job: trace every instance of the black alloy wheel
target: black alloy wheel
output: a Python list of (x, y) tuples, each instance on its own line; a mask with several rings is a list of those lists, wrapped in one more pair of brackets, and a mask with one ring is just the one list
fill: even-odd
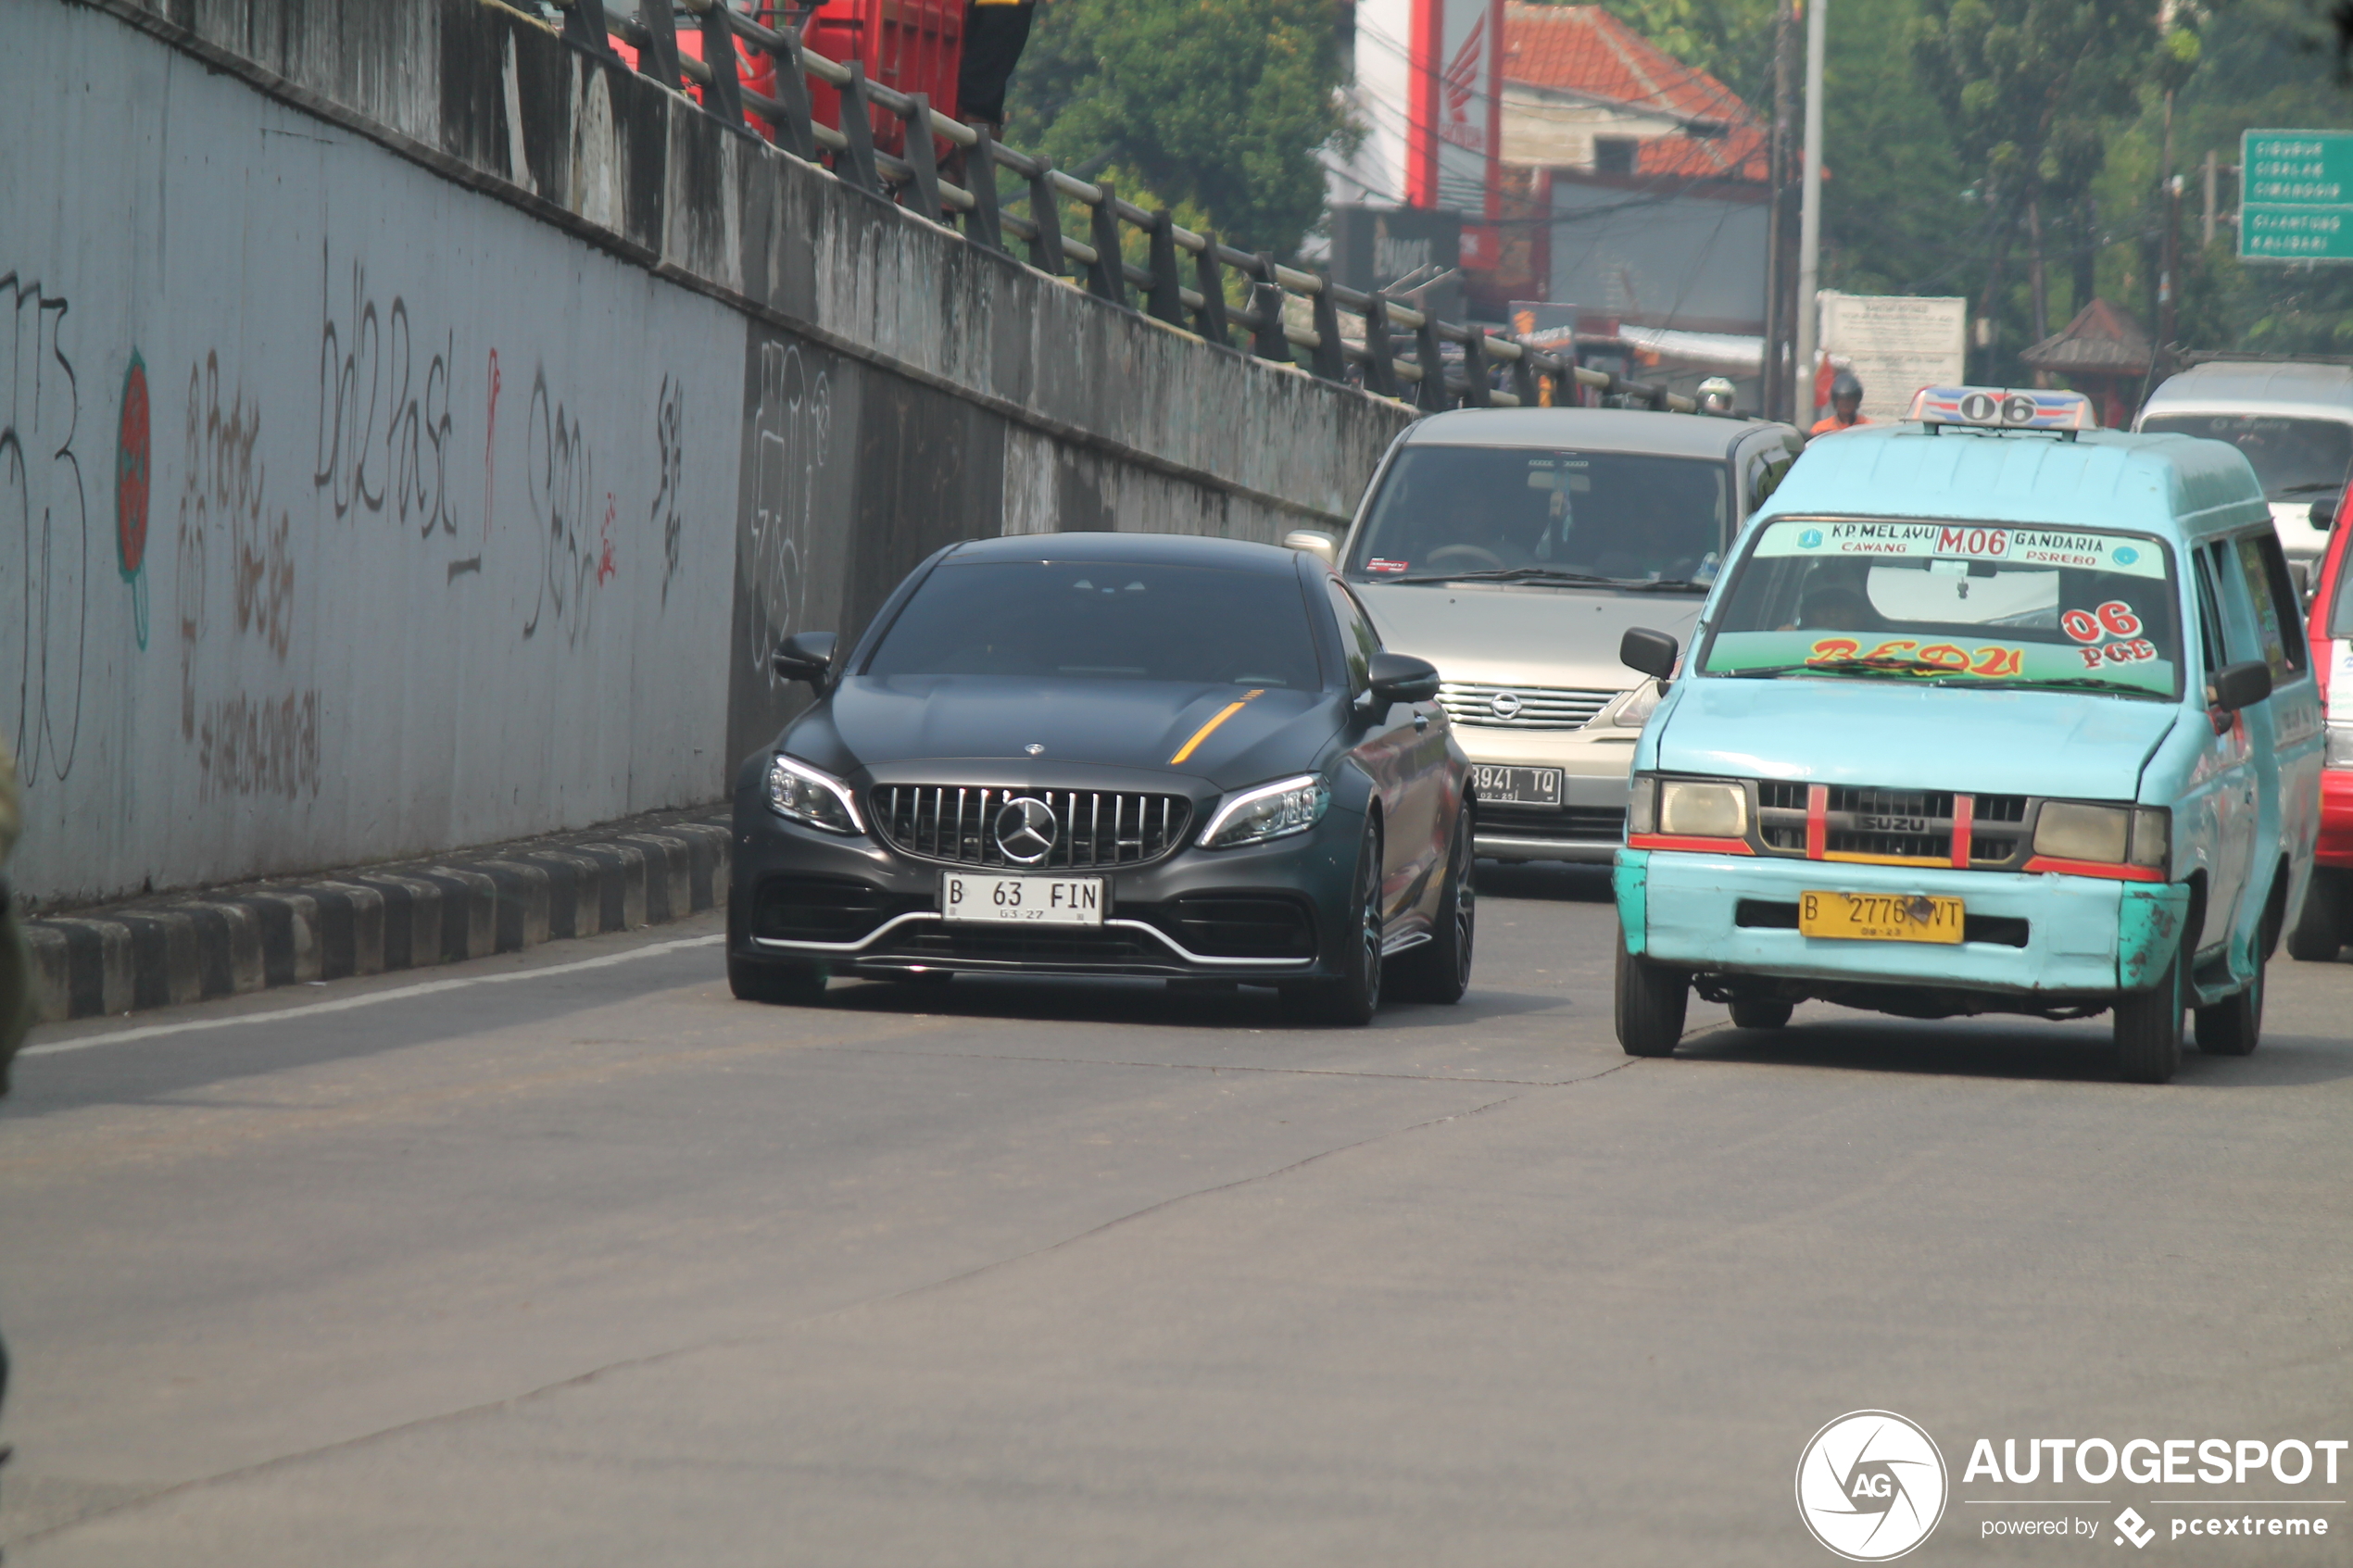
[(1357, 854), (1353, 902), (1358, 912), (1342, 977), (1335, 980), (1300, 983), (1283, 987), (1282, 997), (1316, 1021), (1342, 1026), (1360, 1026), (1371, 1022), (1381, 1001), (1385, 918), (1382, 904), (1382, 837), (1378, 819), (1369, 815)]
[(1686, 1020), (1690, 990), (1689, 974), (1637, 957), (1629, 952), (1621, 926), (1616, 947), (1615, 1018), (1617, 1035), (1627, 1055), (1644, 1057), (1669, 1057), (1680, 1042)]
[(1471, 811), (1467, 805), (1459, 811), (1431, 940), (1399, 957), (1390, 986), (1393, 995), (1408, 999), (1443, 1004), (1456, 1004), (1466, 991), (1474, 958), (1476, 897), (1472, 876), (1474, 854)]
[(2189, 935), (2185, 934), (2182, 947), (2177, 949), (2161, 979), (2151, 988), (2120, 996), (2114, 1006), (2113, 1035), (2120, 1073), (2128, 1081), (2151, 1085), (2168, 1083), (2180, 1068), (2183, 1040), (2183, 1015), (2186, 1010)]

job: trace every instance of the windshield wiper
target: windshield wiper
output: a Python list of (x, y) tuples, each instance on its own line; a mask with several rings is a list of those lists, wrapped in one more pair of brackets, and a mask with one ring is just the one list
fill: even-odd
[(1759, 678), (1793, 673), (1817, 673), (1838, 674), (1886, 672), (1906, 674), (1952, 675), (1959, 673), (1950, 666), (1919, 659), (1880, 657), (1852, 658), (1708, 672), (1747, 678)]
[(2282, 487), (2276, 494), (2282, 495), (2337, 491), (2341, 486), (2339, 483), (2330, 482), (2307, 482)]
[(1386, 581), (1403, 583), (1496, 582), (1538, 582), (1584, 585), (1619, 586), (1619, 580), (1601, 576), (1535, 567), (1522, 567), (1445, 573), (1416, 574), (1390, 578)]
[(1973, 685), (2008, 689), (2034, 689), (2100, 690), (2170, 700), (2166, 694), (2146, 686), (2091, 676), (2071, 677), (1996, 679), (1972, 679)]
[(1703, 582), (1687, 578), (1664, 578), (1649, 580), (1618, 580), (1618, 585), (1626, 591), (1634, 592), (1683, 591), (1705, 593), (1713, 587), (1713, 582)]

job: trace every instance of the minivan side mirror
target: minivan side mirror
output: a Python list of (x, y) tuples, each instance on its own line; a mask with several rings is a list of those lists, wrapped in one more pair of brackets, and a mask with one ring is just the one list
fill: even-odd
[(1306, 552), (1316, 557), (1327, 565), (1335, 565), (1338, 540), (1331, 534), (1320, 530), (1292, 530), (1284, 535), (1282, 542), (1285, 548)]
[(1438, 670), (1427, 661), (1411, 656), (1383, 651), (1373, 656), (1368, 667), (1370, 695), (1378, 711), (1396, 703), (1417, 704), (1435, 699), (1441, 681)]
[(2269, 665), (2261, 659), (2233, 662), (2215, 671), (2208, 686), (2212, 707), (2225, 712), (2233, 712), (2264, 701), (2272, 694), (2272, 675)]
[(1624, 632), (1618, 655), (1622, 663), (1643, 673), (1664, 680), (1671, 676), (1680, 651), (1678, 640), (1669, 634), (1643, 628), (1633, 628)]
[(2339, 504), (2337, 497), (2328, 497), (2312, 503), (2309, 511), (2309, 524), (2316, 530), (2328, 530), (2333, 528), (2336, 521)]
[(837, 641), (837, 634), (829, 632), (810, 632), (788, 636), (780, 642), (772, 657), (771, 668), (776, 676), (786, 681), (807, 681), (813, 685), (822, 684), (830, 669)]

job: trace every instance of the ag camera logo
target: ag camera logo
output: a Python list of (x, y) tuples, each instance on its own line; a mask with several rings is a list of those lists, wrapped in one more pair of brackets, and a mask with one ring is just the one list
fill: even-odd
[(1894, 1411), (1865, 1410), (1840, 1416), (1818, 1431), (1805, 1448), (1796, 1472), (1795, 1493), (1801, 1517), (1817, 1540), (1832, 1553), (1852, 1562), (1877, 1562), (1902, 1557), (1926, 1539), (1940, 1521), (1948, 1498), (1948, 1476), (1940, 1450), (1923, 1428)]

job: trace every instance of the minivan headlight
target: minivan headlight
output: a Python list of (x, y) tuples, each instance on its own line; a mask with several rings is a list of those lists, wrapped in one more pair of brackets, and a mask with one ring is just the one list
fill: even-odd
[(1723, 838), (1745, 837), (1748, 823), (1746, 790), (1737, 783), (1669, 778), (1658, 782), (1657, 832), (1665, 835)]
[(1321, 776), (1302, 775), (1275, 782), (1235, 795), (1214, 814), (1196, 842), (1203, 849), (1218, 849), (1265, 842), (1307, 831), (1319, 822), (1330, 804), (1331, 791)]
[(773, 758), (765, 786), (769, 809), (786, 819), (837, 834), (855, 834), (864, 831), (852, 791), (840, 779), (780, 752)]
[(2035, 855), (2091, 862), (2163, 868), (2170, 862), (2170, 812), (2163, 809), (2055, 801), (2045, 803), (2038, 816), (2032, 848)]

